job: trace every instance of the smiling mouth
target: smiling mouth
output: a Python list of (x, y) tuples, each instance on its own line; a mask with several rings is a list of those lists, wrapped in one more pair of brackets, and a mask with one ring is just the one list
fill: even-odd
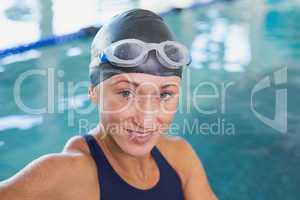
[(153, 131), (147, 131), (147, 132), (132, 130), (128, 129), (124, 129), (131, 134), (132, 134), (139, 137), (145, 137), (155, 132)]

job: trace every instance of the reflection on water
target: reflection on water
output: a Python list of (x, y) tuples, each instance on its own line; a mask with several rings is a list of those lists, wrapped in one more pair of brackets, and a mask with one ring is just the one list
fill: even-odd
[[(79, 30), (84, 27), (101, 24), (110, 19), (113, 15), (137, 5), (134, 1), (124, 0), (113, 1), (85, 0), (78, 0), (74, 1), (70, 0), (45, 0), (41, 1), (37, 0), (2, 0), (0, 8), (0, 20), (2, 28), (0, 32), (0, 49), (2, 49), (22, 44), (36, 41), (43, 37), (53, 34), (59, 35), (78, 31)], [(23, 37), (19, 37), (21, 33)]]
[(64, 99), (60, 99), (59, 106), (61, 109), (61, 111), (64, 111), (70, 109), (75, 109), (80, 108), (84, 106), (87, 101), (88, 103), (89, 98), (88, 98), (87, 94), (79, 94), (81, 95), (77, 95)]
[(24, 130), (33, 128), (35, 126), (39, 125), (43, 122), (43, 118), (40, 116), (21, 115), (13, 115), (11, 116), (1, 117), (0, 120), (0, 132), (9, 129), (17, 128), (18, 129)]
[(40, 37), (39, 21), (40, 17), (39, 8), (39, 2), (35, 0), (34, 1), (26, 0), (28, 1), (12, 0), (2, 0), (0, 8), (0, 21), (1, 25), (0, 38), (0, 49), (11, 47), (21, 43), (26, 43), (33, 42), (39, 39)]
[(248, 25), (245, 23), (234, 23), (234, 21), (230, 21), (222, 16), (215, 10), (214, 11), (205, 13), (195, 25), (198, 31), (198, 34), (195, 38), (192, 44), (191, 50), (193, 61), (192, 67), (197, 68), (201, 68), (205, 67), (214, 70), (218, 70), (223, 69), (229, 72), (242, 72), (246, 66), (250, 63), (251, 59), (251, 51), (250, 47)]
[(82, 49), (79, 47), (71, 47), (73, 48), (69, 48), (66, 53), (67, 56), (71, 57), (80, 55), (82, 53)]
[[(157, 0), (153, 1), (143, 0), (78, 0), (75, 1), (71, 0), (2, 0), (0, 8), (0, 16), (1, 26), (6, 28), (0, 31), (0, 49), (2, 49), (17, 45), (36, 41), (42, 37), (55, 34), (58, 35), (75, 32), (84, 27), (95, 25), (103, 24), (116, 14), (131, 8), (138, 7), (152, 10), (156, 12), (165, 12), (172, 8), (181, 8), (190, 7), (193, 3), (198, 2), (207, 3), (215, 0), (187, 0), (183, 1), (179, 0), (165, 1)], [(20, 33), (22, 33), (22, 37), (20, 37)]]
[[(67, 0), (62, 1), (60, 0), (53, 0), (53, 5), (52, 9), (53, 13), (53, 34), (63, 34), (68, 33), (75, 32), (81, 29), (81, 28), (93, 25), (98, 25), (103, 23), (108, 20), (114, 15), (120, 12), (128, 9), (132, 7), (132, 2), (127, 0), (112, 1), (108, 1), (90, 0), (89, 1), (83, 0), (75, 0), (77, 1)], [(66, 7), (69, 10), (66, 13)]]

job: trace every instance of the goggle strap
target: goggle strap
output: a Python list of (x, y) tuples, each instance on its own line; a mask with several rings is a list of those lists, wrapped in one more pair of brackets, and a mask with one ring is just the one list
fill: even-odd
[(100, 63), (107, 63), (109, 61), (106, 54), (103, 52), (102, 51), (99, 57), (100, 61)]

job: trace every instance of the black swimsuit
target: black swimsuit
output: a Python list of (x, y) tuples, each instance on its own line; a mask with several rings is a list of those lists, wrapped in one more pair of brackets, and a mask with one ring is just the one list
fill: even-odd
[(120, 177), (112, 167), (108, 161), (105, 155), (95, 139), (92, 135), (87, 134), (83, 136), (89, 147), (91, 154), (97, 165), (99, 185), (101, 193), (101, 200), (161, 200), (183, 200), (184, 198), (180, 178), (176, 172), (169, 164), (156, 147), (152, 148), (151, 154), (155, 160), (158, 166), (160, 173), (160, 178), (157, 184), (151, 188), (146, 190), (139, 189), (132, 186)]

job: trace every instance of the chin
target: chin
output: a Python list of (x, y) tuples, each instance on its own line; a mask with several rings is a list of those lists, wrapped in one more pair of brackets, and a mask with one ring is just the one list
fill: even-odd
[(127, 145), (122, 148), (123, 150), (123, 151), (132, 156), (141, 157), (142, 157), (149, 154), (155, 145), (156, 144), (149, 144), (141, 146), (134, 145), (130, 144)]

